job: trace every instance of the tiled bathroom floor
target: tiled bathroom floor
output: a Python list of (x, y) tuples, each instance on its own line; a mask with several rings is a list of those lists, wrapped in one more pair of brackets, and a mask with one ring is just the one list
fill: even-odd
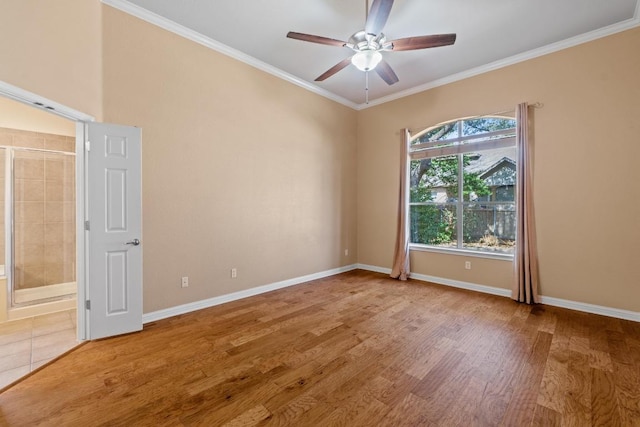
[(43, 365), (47, 362), (69, 350), (78, 344), (76, 334), (76, 310), (74, 309), (0, 324), (0, 389)]

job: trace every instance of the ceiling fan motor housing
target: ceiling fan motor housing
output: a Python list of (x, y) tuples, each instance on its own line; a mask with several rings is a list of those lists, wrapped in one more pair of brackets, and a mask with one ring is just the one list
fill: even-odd
[(350, 37), (346, 45), (348, 47), (357, 52), (371, 50), (376, 51), (389, 48), (391, 44), (387, 42), (386, 36), (382, 33), (376, 35), (367, 33), (363, 30), (357, 32)]

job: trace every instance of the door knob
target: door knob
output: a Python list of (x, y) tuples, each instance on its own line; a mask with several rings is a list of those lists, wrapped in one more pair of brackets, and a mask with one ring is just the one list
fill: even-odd
[(136, 238), (136, 239), (131, 240), (133, 241), (126, 242), (127, 245), (131, 245), (136, 246), (140, 245), (140, 240)]

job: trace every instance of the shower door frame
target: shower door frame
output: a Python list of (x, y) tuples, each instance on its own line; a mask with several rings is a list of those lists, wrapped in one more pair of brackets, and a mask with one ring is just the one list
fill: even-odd
[(84, 305), (86, 293), (85, 261), (87, 250), (85, 242), (84, 226), (86, 218), (86, 155), (84, 147), (85, 133), (85, 123), (95, 121), (94, 117), (50, 100), (2, 81), (0, 81), (0, 95), (19, 102), (68, 119), (76, 123), (76, 145), (75, 149), (76, 177), (76, 259), (77, 307), (77, 339), (83, 341), (87, 339), (87, 317)]
[[(4, 163), (5, 171), (3, 179), (5, 180), (4, 199), (5, 210), (4, 214), (5, 238), (5, 277), (7, 278), (8, 290), (7, 301), (10, 310), (17, 309), (23, 309), (36, 306), (39, 304), (51, 302), (60, 302), (70, 295), (66, 294), (61, 297), (45, 297), (44, 301), (33, 303), (21, 303), (17, 302), (16, 290), (17, 292), (15, 275), (16, 269), (15, 259), (16, 249), (16, 223), (15, 218), (16, 212), (15, 208), (16, 204), (15, 195), (15, 160), (16, 152), (27, 153), (40, 153), (44, 155), (51, 154), (72, 157), (75, 164), (76, 153), (72, 152), (46, 149), (9, 146), (1, 146), (0, 149), (4, 150), (5, 156)], [(78, 257), (76, 251), (76, 263)], [(77, 281), (76, 283), (76, 293), (77, 291)]]

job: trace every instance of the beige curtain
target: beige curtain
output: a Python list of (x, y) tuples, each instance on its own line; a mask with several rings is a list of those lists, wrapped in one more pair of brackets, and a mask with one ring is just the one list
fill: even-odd
[(538, 266), (532, 183), (532, 152), (529, 141), (529, 128), (528, 103), (518, 104), (516, 111), (517, 128), (516, 133), (517, 155), (517, 178), (516, 201), (517, 226), (515, 256), (514, 262), (515, 270), (515, 282), (512, 291), (512, 298), (517, 301), (531, 304), (539, 302), (538, 289)]
[(410, 141), (410, 133), (408, 129), (404, 129), (401, 133), (400, 179), (396, 243), (391, 277), (406, 281), (410, 273), (409, 248), (408, 215), (408, 211), (409, 193), (408, 188), (409, 184), (408, 167), (408, 148)]

